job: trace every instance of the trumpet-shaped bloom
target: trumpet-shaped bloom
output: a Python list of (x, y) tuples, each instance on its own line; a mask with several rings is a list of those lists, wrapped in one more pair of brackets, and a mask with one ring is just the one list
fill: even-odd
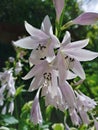
[(95, 118), (94, 121), (94, 122), (96, 130), (98, 130), (98, 122)]
[(61, 75), (64, 75), (62, 76), (63, 78), (65, 74), (64, 70), (70, 70), (82, 79), (85, 79), (85, 73), (80, 63), (80, 61), (88, 61), (92, 60), (98, 56), (98, 53), (90, 51), (89, 50), (83, 49), (88, 43), (88, 39), (84, 40), (77, 41), (75, 42), (71, 42), (70, 38), (71, 40), (70, 33), (68, 32), (66, 32), (66, 34), (63, 39), (62, 43), (57, 55), (57, 60), (58, 68), (60, 72)]
[(59, 21), (62, 11), (64, 7), (64, 0), (53, 0), (53, 3), (55, 7), (57, 20)]
[(33, 62), (33, 64), (37, 64), (35, 63), (38, 62), (38, 61), (48, 57), (48, 58), (50, 61), (52, 57), (52, 60), (55, 54), (54, 53), (54, 48), (59, 46), (59, 42), (57, 38), (53, 33), (52, 26), (50, 20), (48, 16), (46, 16), (43, 21), (41, 25), (41, 29), (38, 29), (30, 25), (29, 23), (25, 22), (25, 27), (27, 31), (27, 32), (31, 35), (27, 37), (19, 40), (15, 42), (13, 42), (14, 45), (24, 48), (33, 50), (30, 57), (30, 62), (34, 61)]
[(32, 120), (34, 124), (42, 124), (42, 119), (43, 121), (41, 111), (40, 109), (39, 98), (40, 89), (41, 89), (40, 87), (33, 102), (31, 112), (31, 122)]
[(80, 115), (82, 120), (85, 124), (89, 124), (90, 123), (88, 114), (86, 113), (89, 111), (95, 108), (96, 104), (97, 105), (95, 101), (87, 96), (80, 92), (81, 93), (75, 92), (76, 94), (77, 100), (76, 98), (77, 102), (77, 109)]
[[(8, 98), (12, 98), (15, 94), (16, 90), (15, 89), (15, 83), (14, 78), (12, 74), (12, 69), (8, 69), (10, 70), (5, 70), (4, 72), (0, 72), (0, 79), (2, 87), (0, 89), (0, 105), (4, 105), (4, 101), (6, 95), (7, 97)], [(14, 110), (14, 103), (15, 102), (11, 101), (9, 107), (8, 112), (12, 114)], [(2, 114), (5, 114), (7, 109), (6, 110), (7, 106), (5, 105), (2, 110)]]
[[(41, 85), (42, 91), (42, 96), (46, 97), (45, 98), (45, 102), (46, 106), (51, 105), (52, 105), (56, 108), (58, 108), (62, 111), (63, 111), (69, 107), (73, 107), (74, 101), (75, 103), (74, 99), (74, 95), (73, 91), (71, 87), (67, 82), (60, 87), (59, 85), (60, 85), (58, 80), (59, 75), (58, 74), (58, 70), (55, 70), (55, 67), (52, 65), (54, 65), (53, 61), (50, 63), (49, 63), (45, 60), (43, 61), (39, 64), (35, 65), (30, 71), (23, 79), (28, 79), (33, 78), (33, 79), (30, 85), (29, 90), (30, 91), (32, 91), (39, 88)], [(70, 77), (70, 74), (69, 75)]]
[(87, 13), (83, 13), (76, 18), (71, 22), (74, 24), (87, 25), (93, 24), (98, 21), (98, 13), (90, 12), (85, 12)]

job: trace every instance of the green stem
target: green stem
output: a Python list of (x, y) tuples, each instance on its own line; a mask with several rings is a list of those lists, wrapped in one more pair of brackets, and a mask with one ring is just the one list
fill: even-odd
[(74, 22), (70, 21), (68, 22), (61, 27), (61, 30), (65, 30), (66, 29), (72, 25), (74, 24), (72, 23)]

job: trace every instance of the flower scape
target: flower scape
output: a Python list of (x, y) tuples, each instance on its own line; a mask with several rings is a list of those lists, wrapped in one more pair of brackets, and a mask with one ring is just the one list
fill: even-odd
[[(51, 105), (63, 112), (67, 111), (69, 114), (71, 121), (73, 125), (79, 126), (83, 123), (84, 124), (89, 125), (91, 116), (94, 119), (96, 130), (98, 130), (98, 123), (95, 117), (93, 116), (92, 111), (96, 106), (98, 104), (94, 100), (84, 94), (79, 90), (74, 90), (74, 89), (69, 82), (77, 77), (82, 81), (86, 79), (85, 73), (83, 68), (81, 64), (81, 61), (90, 61), (98, 57), (98, 53), (97, 52), (93, 52), (84, 48), (88, 45), (90, 39), (86, 39), (77, 41), (71, 41), (71, 36), (70, 32), (66, 30), (65, 34), (61, 42), (58, 37), (54, 34), (52, 25), (49, 16), (47, 15), (42, 22), (40, 30), (34, 27), (27, 22), (25, 20), (25, 26), (27, 33), (28, 31), (29, 36), (13, 42), (14, 45), (23, 48), (32, 50), (31, 51), (31, 53), (28, 59), (31, 67), (31, 70), (27, 73), (28, 74), (22, 78), (25, 80), (32, 79), (30, 86), (28, 91), (33, 92), (31, 91), (37, 90), (37, 93), (35, 97), (32, 105), (31, 114), (31, 120), (35, 124), (42, 124), (43, 120), (39, 100), (40, 96), (45, 98), (45, 105), (47, 106)], [(59, 29), (63, 30), (74, 24), (87, 25), (92, 24), (96, 22), (98, 18), (98, 14), (94, 13), (90, 12), (92, 13), (85, 13), (67, 23)], [(59, 23), (61, 14), (63, 10), (64, 5), (64, 1), (62, 0), (53, 0), (54, 5), (56, 10), (57, 22), (58, 23)], [(71, 130), (70, 129), (66, 121), (65, 120), (66, 130)]]

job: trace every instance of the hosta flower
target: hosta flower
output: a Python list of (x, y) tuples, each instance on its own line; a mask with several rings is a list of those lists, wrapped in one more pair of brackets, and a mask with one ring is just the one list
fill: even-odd
[[(32, 91), (39, 88), (41, 85), (42, 89), (42, 96), (45, 96), (45, 100), (46, 106), (51, 105), (52, 105), (56, 108), (58, 108), (63, 111), (65, 110), (66, 107), (67, 109), (67, 104), (66, 100), (65, 100), (60, 88), (59, 89), (58, 78), (58, 72), (59, 71), (55, 70), (54, 61), (53, 61), (50, 63), (49, 63), (45, 60), (39, 64), (35, 65), (30, 71), (23, 79), (27, 80), (28, 79), (32, 78), (33, 76), (33, 79), (30, 85), (29, 90), (30, 91)], [(66, 86), (65, 89), (67, 89)], [(70, 91), (69, 89), (68, 91)]]
[(23, 66), (21, 62), (19, 60), (16, 64), (15, 71), (16, 76), (18, 74), (22, 71), (22, 66)]
[(76, 94), (77, 100), (76, 98), (77, 102), (77, 109), (80, 115), (83, 122), (83, 123), (87, 124), (91, 123), (89, 121), (89, 117), (87, 113), (88, 112), (93, 109), (94, 109), (97, 104), (96, 103), (94, 100), (85, 95), (81, 92), (77, 93), (79, 92), (75, 92)]
[(38, 90), (35, 98), (32, 105), (31, 114), (31, 122), (32, 120), (34, 124), (42, 124), (43, 119), (42, 118), (40, 107), (39, 100), (39, 95), (41, 87), (40, 89), (39, 87), (39, 90)]
[(54, 48), (59, 46), (59, 42), (57, 38), (53, 33), (52, 26), (50, 20), (48, 16), (46, 16), (43, 21), (41, 25), (41, 29), (38, 29), (32, 26), (26, 22), (25, 23), (25, 27), (27, 31), (27, 32), (31, 35), (27, 37), (19, 40), (15, 42), (14, 43), (13, 41), (14, 45), (24, 48), (33, 50), (30, 57), (30, 62), (34, 62), (32, 63), (35, 64), (39, 62), (37, 61), (44, 59), (48, 57), (48, 61), (49, 59), (51, 62), (51, 58), (53, 59), (55, 54), (54, 53)]
[(53, 3), (55, 7), (57, 20), (59, 21), (62, 11), (64, 7), (64, 0), (53, 0)]
[[(6, 100), (6, 97), (8, 99), (13, 97), (14, 96), (16, 91), (15, 88), (15, 81), (12, 73), (12, 69), (8, 69), (10, 70), (5, 70), (4, 72), (0, 72), (0, 79), (2, 87), (0, 89), (0, 105), (4, 105), (4, 100)], [(12, 114), (14, 110), (14, 103), (12, 100), (9, 105), (9, 107), (8, 112)], [(4, 106), (2, 110), (2, 114), (5, 114), (7, 109), (7, 105), (6, 107), (7, 104), (7, 102), (5, 106)]]
[(94, 120), (94, 123), (96, 130), (98, 130), (98, 122), (95, 118)]
[(7, 106), (5, 105), (2, 110), (1, 113), (1, 114), (5, 115), (7, 110)]
[(0, 89), (0, 105), (1, 107), (4, 103), (4, 93), (6, 86), (7, 85), (3, 85)]
[(87, 25), (93, 24), (98, 21), (98, 13), (90, 12), (85, 12), (87, 13), (83, 13), (76, 18), (71, 22), (74, 24)]
[(9, 109), (8, 112), (12, 114), (13, 114), (14, 108), (14, 102), (12, 100), (9, 105)]
[(68, 32), (66, 32), (66, 35), (65, 35), (61, 44), (61, 46), (59, 50), (58, 51), (57, 58), (57, 62), (60, 75), (62, 75), (62, 77), (65, 77), (65, 70), (70, 70), (82, 79), (85, 79), (85, 74), (83, 69), (80, 63), (80, 61), (88, 61), (92, 60), (98, 56), (98, 53), (94, 52), (84, 49), (83, 49), (88, 43), (88, 39), (84, 40), (77, 41), (75, 42), (71, 42), (71, 40), (70, 33)]

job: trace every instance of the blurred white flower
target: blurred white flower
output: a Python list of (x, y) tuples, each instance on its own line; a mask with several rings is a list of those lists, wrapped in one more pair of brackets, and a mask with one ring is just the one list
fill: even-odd
[(4, 85), (0, 88), (0, 105), (1, 107), (4, 103), (4, 92), (6, 88), (6, 84)]
[(13, 63), (15, 60), (15, 58), (13, 57), (9, 57), (9, 62)]
[(13, 114), (14, 108), (14, 102), (12, 100), (9, 105), (9, 107), (8, 112), (12, 114)]
[(20, 73), (22, 70), (22, 66), (23, 66), (21, 62), (19, 60), (16, 64), (15, 69), (15, 73), (16, 75)]
[(90, 123), (88, 113), (86, 113), (94, 109), (96, 105), (97, 105), (95, 101), (89, 97), (85, 95), (81, 92), (76, 92), (75, 90), (76, 96), (77, 106), (77, 110), (80, 115), (81, 119), (82, 119), (83, 123), (88, 124)]
[(7, 110), (7, 106), (5, 105), (2, 110), (1, 113), (1, 114), (5, 115)]
[[(8, 69), (10, 70), (5, 70), (4, 72), (0, 72), (0, 79), (2, 88), (1, 86), (0, 91), (0, 103), (1, 107), (3, 104), (4, 106), (2, 110), (2, 114), (5, 114), (6, 112), (7, 106), (4, 104), (4, 100), (7, 100), (9, 98), (13, 98), (13, 96), (14, 96), (16, 91), (15, 86), (15, 81), (13, 76), (12, 69)], [(10, 102), (8, 113), (9, 111), (12, 115), (14, 108), (14, 102), (12, 102), (14, 101)]]

